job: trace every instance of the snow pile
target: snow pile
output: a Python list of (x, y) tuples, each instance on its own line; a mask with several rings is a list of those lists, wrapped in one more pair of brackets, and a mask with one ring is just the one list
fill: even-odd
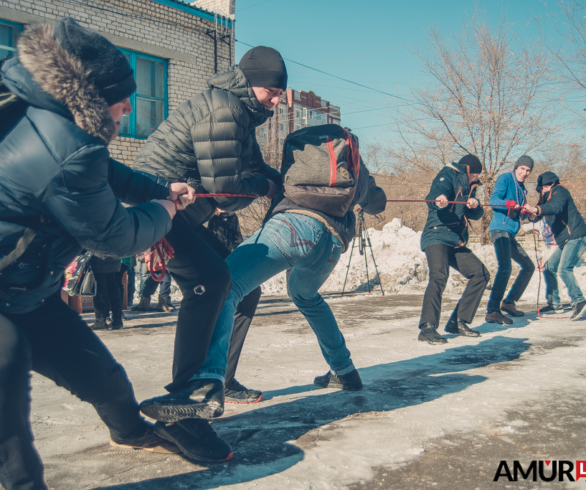
[[(410, 228), (403, 226), (400, 219), (396, 218), (381, 230), (369, 229), (368, 232), (380, 277), (385, 293), (420, 293), (425, 290), (428, 280), (428, 270), (426, 256), (420, 249), (421, 232), (416, 232)], [(369, 247), (364, 248), (364, 256), (360, 254), (357, 240), (351, 256), (351, 248), (342, 255), (335, 269), (321, 289), (322, 292), (341, 292), (347, 275), (346, 291), (368, 291), (368, 285), (365, 262), (366, 255), (371, 290), (376, 287), (375, 292), (380, 292), (379, 278), (376, 274)], [(470, 244), (470, 248), (488, 269), (491, 275), (491, 286), (498, 267), (493, 245)], [(284, 272), (263, 284), (263, 295), (286, 295), (286, 281)], [(462, 294), (468, 280), (454, 270), (450, 268), (450, 276), (445, 290), (445, 294)], [(535, 273), (523, 297), (523, 301), (535, 302), (540, 274)], [(575, 270), (575, 276), (582, 289), (586, 293), (586, 263), (580, 261)], [(513, 262), (513, 271), (508, 285), (511, 286), (519, 270), (517, 264)], [(562, 281), (559, 282), (562, 301), (568, 301), (568, 297)], [(542, 279), (540, 295), (540, 304), (545, 301), (545, 285)], [(534, 249), (527, 249), (528, 255), (535, 261)]]

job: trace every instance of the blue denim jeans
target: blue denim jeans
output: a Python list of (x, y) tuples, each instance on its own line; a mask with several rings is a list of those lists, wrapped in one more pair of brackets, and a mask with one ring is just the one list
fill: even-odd
[(288, 283), (289, 292), (294, 303), (305, 317), (316, 335), (323, 355), (332, 372), (338, 375), (346, 374), (355, 369), (344, 339), (331, 310), (318, 291), (333, 270), (342, 252), (342, 245), (338, 238), (331, 234), (323, 224), (311, 217), (293, 213), (280, 213), (273, 217), (259, 230), (235, 249), (226, 260), (232, 275), (232, 288), (216, 323), (208, 355), (201, 369), (192, 379), (203, 378), (215, 378), (224, 381), (236, 307), (245, 296), (264, 282), (282, 271), (292, 268)]
[(544, 277), (546, 284), (546, 297), (548, 304), (556, 307), (560, 307), (560, 301), (558, 285), (556, 274), (559, 272), (560, 277), (566, 286), (573, 306), (585, 299), (573, 273), (574, 268), (581, 256), (586, 250), (586, 236), (578, 239), (568, 241), (562, 249), (557, 249), (550, 257), (547, 261), (544, 268)]
[(514, 304), (520, 299), (530, 281), (535, 269), (535, 266), (523, 248), (518, 243), (513, 235), (507, 231), (503, 230), (493, 230), (488, 233), (494, 245), (498, 264), (498, 268), (487, 307), (488, 314), (496, 311), (500, 312), (501, 306), (512, 270), (512, 259), (521, 266), (521, 270), (518, 274), (516, 279), (507, 296), (504, 300), (504, 303)]

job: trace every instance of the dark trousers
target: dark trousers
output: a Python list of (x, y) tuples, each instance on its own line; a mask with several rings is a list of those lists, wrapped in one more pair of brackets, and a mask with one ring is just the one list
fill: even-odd
[(449, 275), (449, 267), (454, 268), (469, 280), (464, 292), (451, 317), (470, 323), (473, 321), (484, 291), (490, 279), (490, 274), (481, 261), (474, 255), (470, 249), (463, 247), (456, 248), (441, 244), (428, 246), (424, 251), (427, 257), (429, 272), (429, 282), (425, 292), (420, 324), (427, 323), (438, 326), (441, 312), (442, 297)]
[[(203, 226), (193, 228), (182, 214), (178, 213), (174, 219), (172, 231), (166, 237), (176, 253), (166, 266), (182, 292), (183, 296), (179, 312), (175, 339), (172, 383), (165, 387), (170, 391), (174, 391), (184, 386), (189, 379), (199, 371), (207, 355), (214, 327), (231, 287), (231, 278), (230, 271), (224, 260), (230, 253), (226, 247), (213, 233)], [(231, 364), (235, 370), (245, 337), (260, 298), (260, 288), (257, 288), (243, 299), (237, 309), (233, 336), (234, 344), (230, 348)]]
[(136, 289), (136, 283), (135, 285), (136, 279), (135, 270), (134, 266), (130, 266), (127, 271), (127, 293), (128, 305), (133, 305), (134, 297)]
[(511, 233), (503, 230), (494, 230), (489, 233), (494, 245), (498, 263), (498, 267), (487, 308), (488, 313), (500, 311), (501, 305), (512, 271), (512, 264), (511, 260), (513, 260), (521, 266), (521, 270), (518, 275), (504, 302), (507, 303), (514, 303), (520, 299), (530, 281), (535, 270), (535, 266), (525, 251), (518, 243)]
[(59, 386), (63, 387), (82, 400), (92, 404), (101, 418), (108, 427), (113, 438), (118, 441), (140, 437), (144, 432), (146, 427), (140, 416), (132, 387), (123, 368), (118, 364), (104, 345), (77, 313), (63, 302), (59, 292), (45, 301), (44, 305), (30, 313), (19, 315), (0, 315), (0, 483), (8, 490), (33, 490), (44, 489), (42, 463), (33, 445), (33, 438), (30, 424), (29, 373), (33, 370), (52, 380)]
[(113, 315), (120, 315), (122, 310), (122, 301), (123, 291), (121, 283), (123, 272), (111, 272), (109, 273), (94, 273), (96, 284), (96, 294), (93, 298), (93, 302), (96, 316), (96, 318), (100, 317), (105, 318), (111, 310)]
[(151, 276), (146, 264), (141, 264), (141, 276), (144, 274), (146, 278), (142, 282), (140, 294), (142, 296), (150, 297), (154, 294), (159, 286), (160, 284), (159, 295), (160, 297), (164, 297), (170, 300), (171, 296), (171, 276), (167, 274), (165, 276), (160, 282), (155, 281)]

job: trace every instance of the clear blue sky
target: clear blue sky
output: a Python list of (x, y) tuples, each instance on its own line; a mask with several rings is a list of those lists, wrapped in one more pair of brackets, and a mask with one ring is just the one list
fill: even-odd
[[(359, 1), (337, 0), (236, 0), (236, 40), (236, 61), (250, 48), (244, 44), (270, 46), (279, 50), (284, 57), (351, 81), (397, 96), (408, 97), (413, 84), (430, 83), (422, 74), (419, 62), (413, 53), (414, 49), (425, 48), (426, 33), (433, 24), (442, 35), (459, 34), (478, 8), (489, 25), (494, 26), (504, 23), (513, 23), (510, 28), (522, 41), (536, 34), (536, 23), (533, 19), (538, 16), (547, 37), (554, 38), (556, 33), (553, 23), (562, 21), (562, 15), (554, 15), (561, 10), (554, 2), (547, 7), (541, 0), (481, 1), (474, 3), (469, 0), (402, 0), (369, 0)], [(286, 60), (289, 76), (289, 87), (299, 90), (312, 90), (325, 99), (341, 107), (343, 124), (354, 129), (363, 141), (385, 140), (389, 121), (388, 108), (390, 97), (305, 68)]]

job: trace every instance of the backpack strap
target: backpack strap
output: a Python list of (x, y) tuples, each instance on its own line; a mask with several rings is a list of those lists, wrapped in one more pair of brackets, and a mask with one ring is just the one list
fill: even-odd
[(350, 133), (344, 128), (344, 136), (346, 140), (347, 147), (349, 148), (348, 161), (348, 166), (354, 173), (357, 182), (358, 182), (360, 167), (361, 158), (358, 147), (354, 139)]

